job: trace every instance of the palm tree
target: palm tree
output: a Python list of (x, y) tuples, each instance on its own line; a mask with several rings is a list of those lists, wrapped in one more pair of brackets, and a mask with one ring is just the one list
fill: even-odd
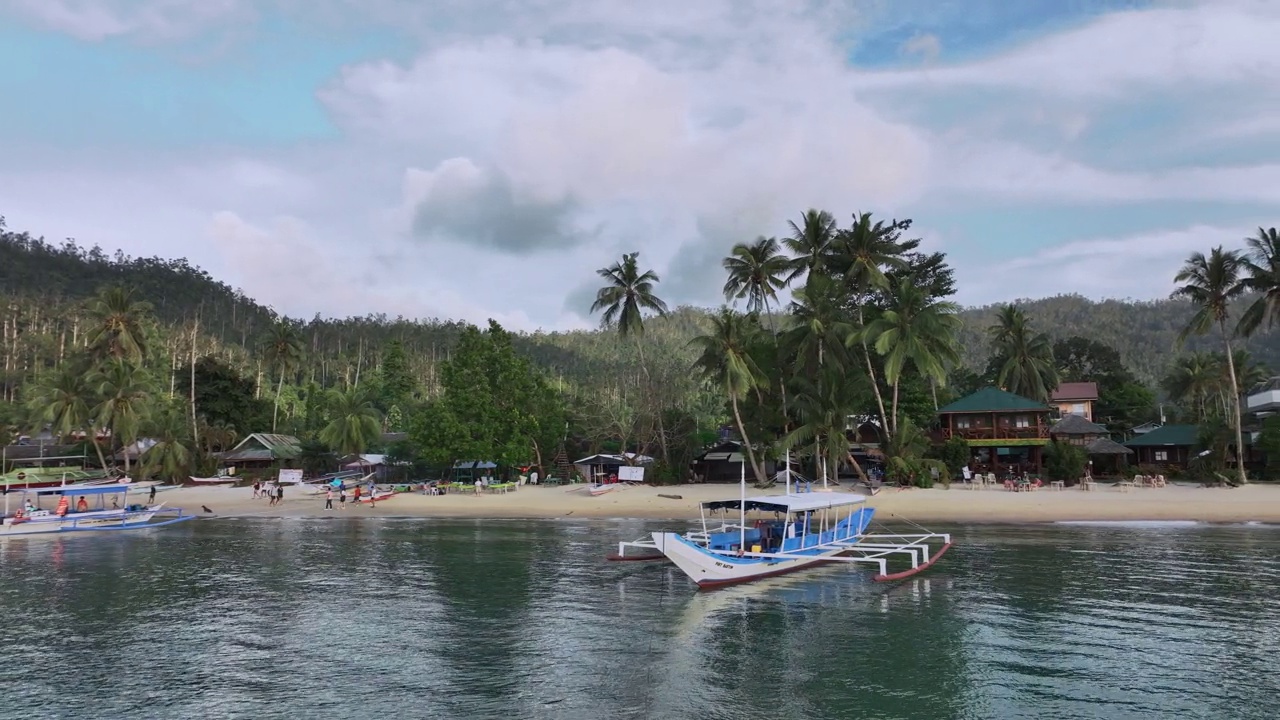
[(1223, 375), (1219, 371), (1219, 365), (1212, 355), (1204, 353), (1195, 353), (1178, 357), (1161, 383), (1162, 387), (1174, 401), (1184, 408), (1191, 408), (1197, 423), (1205, 420), (1210, 399), (1220, 394), (1223, 383)]
[(1244, 337), (1252, 336), (1259, 328), (1271, 329), (1280, 313), (1280, 235), (1276, 228), (1264, 229), (1260, 227), (1256, 236), (1247, 239), (1248, 252), (1243, 260), (1248, 276), (1241, 281), (1248, 290), (1259, 295), (1241, 316), (1237, 330)]
[(793, 221), (787, 221), (792, 234), (783, 240), (784, 246), (795, 256), (789, 263), (791, 271), (785, 282), (790, 283), (806, 275), (812, 275), (824, 265), (837, 232), (837, 224), (835, 219), (829, 212), (810, 209), (802, 216), (800, 226)]
[(90, 324), (86, 336), (88, 346), (97, 359), (110, 358), (127, 360), (135, 364), (141, 364), (147, 351), (143, 320), (152, 309), (149, 303), (134, 299), (134, 290), (121, 286), (111, 286), (103, 290), (89, 302), (88, 311)]
[(67, 363), (53, 373), (42, 376), (28, 404), (33, 417), (39, 422), (49, 424), (51, 432), (57, 437), (64, 438), (78, 431), (84, 431), (88, 440), (93, 444), (102, 468), (107, 469), (107, 463), (97, 440), (92, 409), (97, 400), (85, 373), (73, 363)]
[[(634, 337), (641, 367), (647, 383), (651, 381), (644, 355), (643, 335), (644, 331), (643, 310), (649, 310), (660, 316), (666, 315), (668, 311), (666, 304), (655, 293), (655, 286), (660, 280), (659, 276), (651, 270), (640, 271), (637, 261), (638, 251), (623, 255), (621, 260), (608, 267), (597, 270), (598, 275), (606, 280), (606, 285), (598, 290), (596, 298), (591, 307), (591, 313), (603, 311), (602, 326), (609, 326), (616, 323), (621, 337)], [(661, 410), (656, 415), (664, 463), (670, 460)]]
[(119, 438), (124, 449), (124, 462), (126, 476), (130, 470), (130, 453), (138, 438), (139, 427), (148, 410), (151, 397), (151, 388), (146, 373), (124, 359), (111, 359), (91, 376), (90, 385), (101, 400), (93, 412), (101, 426), (110, 430), (112, 438)]
[(726, 307), (711, 319), (712, 326), (709, 333), (693, 338), (690, 344), (699, 348), (701, 353), (693, 365), (707, 381), (719, 387), (727, 395), (745, 452), (749, 459), (758, 485), (767, 485), (766, 474), (757, 459), (744, 425), (738, 401), (762, 382), (762, 372), (748, 351), (751, 340), (752, 326), (747, 319)]
[(146, 422), (146, 432), (157, 442), (141, 455), (141, 468), (140, 472), (143, 477), (150, 477), (158, 473), (163, 479), (176, 480), (187, 477), (193, 469), (194, 452), (187, 446), (186, 441), (191, 435), (184, 407), (174, 404), (163, 407)]
[(1241, 424), (1240, 395), (1235, 365), (1231, 334), (1227, 328), (1231, 302), (1249, 290), (1241, 278), (1247, 267), (1238, 252), (1225, 250), (1219, 245), (1207, 257), (1198, 251), (1189, 256), (1175, 278), (1175, 282), (1183, 284), (1172, 293), (1173, 297), (1186, 298), (1192, 302), (1195, 312), (1179, 336), (1179, 341), (1183, 342), (1192, 335), (1203, 335), (1216, 325), (1221, 335), (1228, 367), (1231, 394), (1232, 420), (1236, 442), (1238, 480), (1241, 485), (1247, 483), (1243, 457), (1244, 449)]
[(272, 433), (277, 431), (279, 403), (286, 374), (296, 368), (301, 361), (303, 353), (302, 341), (294, 324), (286, 320), (282, 320), (273, 326), (263, 344), (263, 350), (266, 362), (278, 371), (278, 384), (273, 405)]
[(770, 299), (777, 300), (777, 292), (786, 286), (785, 276), (790, 264), (786, 256), (782, 254), (776, 238), (759, 237), (753, 244), (741, 243), (734, 246), (730, 255), (723, 260), (723, 264), (729, 275), (723, 289), (726, 299), (732, 300), (747, 298), (747, 311), (768, 314)]
[(832, 269), (842, 276), (855, 302), (859, 333), (857, 337), (880, 414), (881, 423), (886, 433), (892, 432), (884, 401), (878, 383), (865, 330), (867, 323), (864, 307), (874, 293), (888, 291), (889, 283), (885, 270), (905, 268), (905, 262), (902, 257), (905, 247), (896, 240), (905, 224), (894, 221), (886, 225), (883, 221), (872, 222), (870, 213), (857, 214), (851, 228), (839, 232), (833, 245)]
[(373, 398), (366, 388), (350, 388), (346, 392), (331, 388), (328, 394), (331, 421), (319, 432), (319, 440), (344, 455), (356, 455), (364, 453), (368, 446), (378, 441), (381, 436), (380, 418)]
[(922, 375), (938, 385), (945, 385), (948, 366), (956, 366), (961, 362), (956, 344), (956, 334), (962, 324), (958, 315), (960, 308), (954, 303), (930, 298), (911, 275), (893, 283), (888, 298), (888, 307), (866, 327), (865, 334), (878, 354), (884, 357), (884, 374), (893, 391), (889, 435), (896, 433), (899, 426), (898, 412), (899, 386), (903, 369), (910, 363)]
[(1021, 308), (1013, 304), (1000, 307), (996, 323), (988, 329), (999, 365), (997, 384), (1009, 392), (1025, 396), (1041, 402), (1047, 402), (1051, 394), (1058, 384), (1058, 375), (1051, 342), (1046, 334), (1034, 332), (1027, 317)]

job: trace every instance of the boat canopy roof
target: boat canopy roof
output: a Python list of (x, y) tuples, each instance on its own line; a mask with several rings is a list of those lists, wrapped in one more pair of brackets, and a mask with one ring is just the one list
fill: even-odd
[(41, 495), (50, 495), (63, 494), (71, 496), (113, 494), (118, 494), (128, 491), (148, 490), (154, 483), (148, 483), (144, 485), (140, 485), (133, 483), (118, 483), (106, 485), (70, 485), (28, 489), (21, 491)]
[[(859, 504), (866, 501), (866, 495), (848, 493), (818, 492), (783, 495), (746, 497), (745, 502), (745, 511), (756, 510), (789, 513), (801, 512)], [(738, 509), (743, 504), (739, 498), (725, 500), (710, 501), (702, 503), (702, 507), (707, 510)]]

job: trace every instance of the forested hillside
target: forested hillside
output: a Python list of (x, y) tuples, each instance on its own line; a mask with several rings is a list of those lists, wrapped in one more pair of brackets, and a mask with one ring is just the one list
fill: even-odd
[[(935, 407), (957, 393), (995, 382), (1032, 397), (1045, 397), (1058, 380), (1100, 380), (1103, 420), (1119, 430), (1154, 417), (1157, 394), (1171, 396), (1193, 421), (1226, 410), (1230, 374), (1216, 334), (1193, 335), (1183, 348), (1177, 338), (1194, 314), (1191, 301), (1097, 302), (1074, 296), (1018, 301), (1018, 305), (960, 309), (948, 300), (957, 288), (944, 254), (918, 251), (919, 241), (904, 237), (910, 221), (874, 221), (865, 213), (843, 230), (828, 213), (813, 210), (781, 241), (765, 238), (733, 247), (724, 265), (749, 313), (665, 307), (656, 276), (644, 271), (634, 254), (601, 271), (605, 329), (558, 333), (509, 333), (494, 325), (485, 331), (447, 320), (368, 317), (302, 320), (282, 317), (182, 259), (134, 258), (45, 240), (0, 226), (0, 428), (26, 430), (44, 424), (64, 436), (92, 426), (108, 427), (119, 440), (141, 434), (193, 438), (192, 458), (167, 457), (171, 468), (212, 460), (214, 450), (249, 432), (272, 430), (297, 434), (311, 443), (312, 458), (367, 447), (370, 430), (409, 432), (411, 442), (397, 452), (442, 463), (453, 453), (485, 451), (513, 463), (561, 450), (628, 449), (660, 456), (665, 472), (675, 477), (701, 445), (726, 423), (770, 448), (808, 442), (814, 458), (829, 452), (832, 465), (853, 461), (835, 440), (849, 416), (875, 417), (890, 447), (917, 473), (925, 444), (915, 432), (931, 423)], [(1280, 367), (1280, 334), (1263, 329), (1238, 342), (1237, 375), (1245, 387), (1268, 376), (1265, 366)], [(1238, 316), (1250, 298), (1236, 297), (1231, 315)], [(517, 395), (538, 408), (511, 405)], [(499, 438), (477, 447), (475, 437)], [(784, 306), (787, 289), (797, 300)]]

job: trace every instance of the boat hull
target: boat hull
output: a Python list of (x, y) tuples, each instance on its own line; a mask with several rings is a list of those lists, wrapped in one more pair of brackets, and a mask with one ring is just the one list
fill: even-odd
[[(125, 510), (82, 513), (73, 513), (65, 516), (43, 515), (27, 518), (5, 518), (0, 527), (0, 537), (25, 536), (82, 532), (133, 530), (151, 529), (193, 519), (194, 515), (184, 515), (174, 509), (163, 512), (160, 506), (134, 511)], [(162, 518), (153, 522), (159, 514)]]
[(737, 558), (729, 554), (711, 553), (675, 533), (654, 532), (652, 536), (657, 548), (702, 589), (732, 585), (789, 573), (820, 564), (842, 553), (843, 549), (837, 548), (818, 550), (791, 558)]

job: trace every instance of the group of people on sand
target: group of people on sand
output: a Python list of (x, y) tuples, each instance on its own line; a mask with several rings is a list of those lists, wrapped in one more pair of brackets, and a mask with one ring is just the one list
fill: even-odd
[(284, 490), (283, 485), (275, 483), (261, 482), (255, 482), (253, 486), (253, 498), (269, 498), (269, 506), (274, 506), (283, 502), (284, 494)]
[[(339, 510), (345, 510), (347, 499), (347, 487), (345, 482), (338, 484), (336, 491), (336, 495), (339, 502)], [(370, 482), (367, 487), (367, 500), (370, 507), (376, 507), (376, 484)], [(335, 488), (332, 484), (326, 490), (325, 510), (332, 510), (335, 496)], [(362, 492), (363, 488), (359, 485), (355, 485), (352, 489), (352, 502), (358, 506), (362, 501)]]

